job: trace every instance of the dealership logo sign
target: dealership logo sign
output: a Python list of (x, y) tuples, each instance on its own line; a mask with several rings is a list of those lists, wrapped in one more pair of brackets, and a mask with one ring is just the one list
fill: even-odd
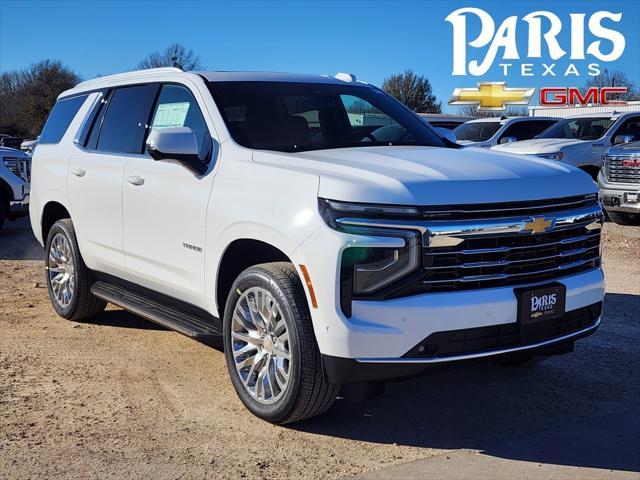
[(478, 111), (502, 111), (506, 109), (508, 105), (527, 105), (532, 97), (535, 89), (531, 88), (507, 88), (505, 82), (483, 82), (478, 84), (477, 88), (456, 88), (453, 93), (448, 103), (451, 105), (478, 105)]
[[(535, 88), (507, 88), (505, 82), (480, 82), (476, 88), (455, 88), (448, 104), (453, 105), (477, 105), (478, 112), (487, 111), (505, 111), (509, 105), (527, 105), (535, 92)], [(619, 95), (627, 93), (627, 87), (592, 87), (583, 92), (579, 87), (542, 87), (539, 94), (539, 105), (544, 106), (572, 106), (576, 105), (585, 106), (590, 105), (613, 106), (626, 105), (626, 101), (616, 99)]]
[[(558, 38), (565, 25), (560, 17), (549, 11), (533, 11), (520, 19), (516, 16), (507, 17), (496, 29), (496, 23), (490, 14), (480, 8), (468, 7), (457, 9), (444, 19), (451, 24), (453, 29), (453, 64), (452, 75), (464, 75), (481, 76), (486, 74), (497, 59), (502, 60), (498, 65), (506, 77), (515, 65), (522, 76), (533, 76), (537, 73), (543, 76), (555, 76), (559, 73), (565, 76), (580, 76), (580, 63), (589, 62), (586, 66), (586, 75), (597, 76), (601, 70), (599, 62), (611, 62), (617, 60), (623, 54), (626, 44), (625, 36), (616, 30), (603, 26), (603, 22), (621, 22), (623, 13), (614, 13), (606, 11), (598, 11), (587, 17), (586, 13), (570, 13), (568, 21), (570, 32), (570, 41), (563, 45)], [(480, 23), (480, 33), (472, 39), (467, 35), (468, 23), (472, 21)], [(527, 32), (526, 48), (517, 44), (517, 32), (524, 28)], [(569, 63), (560, 72), (556, 62), (561, 59), (575, 61), (579, 63)], [(516, 65), (514, 61), (520, 61), (524, 58), (530, 61)], [(484, 58), (470, 58), (478, 54), (484, 52)], [(590, 42), (585, 41), (589, 34), (593, 37)], [(549, 59), (543, 61), (543, 55)]]

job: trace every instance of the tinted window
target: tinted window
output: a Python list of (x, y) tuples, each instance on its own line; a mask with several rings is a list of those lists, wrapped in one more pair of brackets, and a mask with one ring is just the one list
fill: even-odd
[(612, 141), (614, 141), (616, 136), (621, 135), (630, 135), (634, 137), (634, 140), (640, 140), (640, 117), (630, 117), (619, 127), (612, 137)]
[(102, 151), (118, 153), (140, 153), (145, 122), (144, 113), (148, 95), (148, 89), (146, 85), (115, 89), (113, 93), (105, 114), (98, 140), (97, 149)]
[(591, 118), (582, 118), (568, 119), (560, 121), (540, 135), (539, 138), (557, 138), (587, 140), (596, 140), (603, 136), (613, 123), (612, 118), (595, 117)]
[(211, 139), (203, 116), (194, 97), (188, 89), (182, 86), (174, 85), (164, 85), (157, 100), (152, 119), (151, 126), (151, 130), (174, 127), (188, 127), (194, 132), (198, 146), (199, 156), (202, 161), (208, 161), (211, 150)]
[(62, 99), (55, 104), (47, 120), (40, 137), (39, 144), (53, 144), (57, 143), (61, 140), (68, 128), (71, 122), (86, 99), (88, 95), (82, 95), (66, 99)]
[(550, 127), (556, 123), (557, 123), (557, 120), (547, 120), (545, 121), (540, 121), (532, 122), (532, 138), (537, 136)]
[(455, 128), (454, 131), (458, 140), (461, 140), (475, 142), (485, 141), (491, 138), (501, 128), (502, 124), (497, 121), (488, 121), (486, 122), (482, 121), (480, 122), (469, 122), (461, 125)]
[(443, 142), (428, 125), (407, 109), (380, 90), (364, 86), (316, 83), (272, 82), (213, 82), (209, 84), (213, 96), (234, 140), (241, 145), (250, 148), (283, 151), (296, 151), (367, 146), (418, 145), (444, 147)]

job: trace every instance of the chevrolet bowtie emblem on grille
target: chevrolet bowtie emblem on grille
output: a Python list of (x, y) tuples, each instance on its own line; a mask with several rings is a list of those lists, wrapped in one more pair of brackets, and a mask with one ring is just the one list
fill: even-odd
[(547, 219), (541, 216), (536, 217), (532, 217), (532, 220), (524, 223), (521, 229), (521, 232), (529, 232), (532, 234), (543, 233), (554, 224), (554, 219)]
[(529, 102), (535, 90), (534, 88), (507, 88), (505, 82), (480, 82), (477, 88), (456, 88), (453, 93), (448, 103), (451, 105), (478, 105), (478, 111), (505, 111), (508, 105), (527, 105)]

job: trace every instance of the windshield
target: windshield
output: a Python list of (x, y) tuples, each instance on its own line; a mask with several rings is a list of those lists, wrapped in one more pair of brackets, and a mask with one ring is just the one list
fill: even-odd
[(566, 139), (593, 140), (601, 138), (614, 122), (612, 118), (595, 117), (591, 118), (567, 119), (559, 122), (541, 133), (537, 138), (559, 138)]
[(485, 141), (491, 138), (502, 126), (500, 122), (468, 122), (455, 128), (454, 131), (458, 140), (477, 142)]
[(434, 131), (414, 114), (381, 90), (363, 86), (315, 83), (237, 81), (233, 82), (210, 82), (209, 87), (233, 139), (239, 144), (248, 148), (291, 152), (296, 151), (369, 146), (411, 145), (445, 147), (444, 143)]

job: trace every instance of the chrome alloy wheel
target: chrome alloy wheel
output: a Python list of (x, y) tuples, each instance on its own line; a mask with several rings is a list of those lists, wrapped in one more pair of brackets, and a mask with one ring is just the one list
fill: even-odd
[(68, 239), (63, 235), (59, 233), (54, 236), (50, 246), (47, 264), (47, 273), (52, 292), (56, 302), (60, 307), (64, 308), (68, 307), (73, 298), (75, 287), (75, 269), (70, 245)]
[(272, 404), (281, 398), (288, 386), (291, 372), (291, 358), (289, 336), (287, 325), (281, 310), (271, 293), (261, 287), (252, 287), (242, 293), (236, 303), (231, 322), (231, 341), (233, 358), (236, 370), (245, 389), (254, 399), (263, 404)]

